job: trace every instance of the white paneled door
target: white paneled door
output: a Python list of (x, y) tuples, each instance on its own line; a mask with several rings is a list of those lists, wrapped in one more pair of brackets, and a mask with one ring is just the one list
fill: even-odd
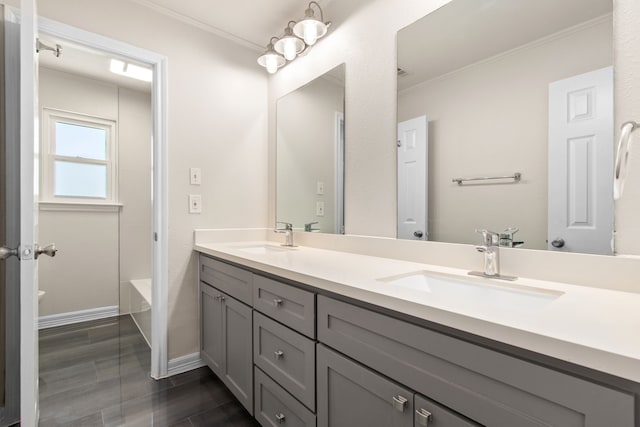
[(613, 144), (614, 131), (613, 116), (613, 67), (608, 67), (551, 83), (549, 87), (549, 119), (548, 246), (549, 250), (599, 254), (613, 254), (614, 203), (612, 186), (614, 149)]
[(398, 123), (397, 159), (398, 227), (397, 234), (398, 239), (428, 240), (427, 232), (428, 184), (427, 172), (428, 154), (427, 116), (422, 116)]

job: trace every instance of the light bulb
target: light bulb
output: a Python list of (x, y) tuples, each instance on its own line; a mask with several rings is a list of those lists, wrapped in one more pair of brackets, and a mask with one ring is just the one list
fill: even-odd
[(288, 39), (284, 45), (283, 53), (285, 58), (289, 61), (290, 61), (296, 58), (297, 54), (295, 40), (293, 39)]
[(314, 22), (308, 21), (304, 23), (304, 27), (303, 31), (305, 43), (310, 46), (314, 44), (317, 40), (318, 36), (317, 27)]
[(265, 59), (265, 63), (266, 69), (268, 73), (273, 74), (277, 71), (278, 67), (278, 63), (276, 55), (268, 55)]

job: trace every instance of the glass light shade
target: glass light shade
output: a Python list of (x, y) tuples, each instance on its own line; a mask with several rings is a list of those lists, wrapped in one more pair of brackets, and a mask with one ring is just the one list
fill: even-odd
[(272, 74), (276, 72), (279, 67), (283, 66), (286, 62), (285, 58), (281, 55), (274, 51), (271, 45), (264, 54), (258, 58), (258, 64), (266, 68), (269, 73)]
[(317, 40), (325, 35), (327, 31), (327, 25), (312, 16), (307, 17), (296, 24), (293, 29), (294, 34), (303, 39), (306, 44), (310, 46), (314, 44)]
[(296, 58), (296, 56), (304, 50), (305, 46), (304, 42), (299, 38), (292, 35), (286, 35), (275, 43), (274, 48), (276, 52), (283, 54), (286, 60), (290, 61)]

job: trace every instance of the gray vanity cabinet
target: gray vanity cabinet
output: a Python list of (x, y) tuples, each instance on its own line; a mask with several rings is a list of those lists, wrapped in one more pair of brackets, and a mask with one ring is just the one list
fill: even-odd
[[(372, 311), (330, 298), (318, 296), (318, 340), (332, 347), (363, 364), (483, 425), (501, 427), (540, 427), (544, 426), (571, 427), (634, 427), (634, 394), (611, 388), (522, 360)], [(320, 375), (327, 375), (318, 370), (318, 384), (323, 384)], [(320, 363), (320, 350), (317, 357)]]
[(253, 414), (253, 376), (252, 353), (252, 308), (246, 305), (213, 287), (201, 281), (201, 357), (250, 413)]
[(317, 344), (317, 376), (318, 408), (317, 415), (318, 427), (367, 427), (374, 426), (397, 427), (414, 427), (413, 392), (387, 379), (322, 345)]

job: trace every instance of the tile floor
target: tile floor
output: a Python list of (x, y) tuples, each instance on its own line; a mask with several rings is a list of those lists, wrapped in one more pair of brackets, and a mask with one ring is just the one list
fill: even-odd
[(259, 426), (215, 375), (206, 367), (158, 381), (149, 378), (150, 362), (150, 350), (129, 315), (113, 318), (48, 329), (40, 332), (40, 426), (178, 426), (182, 427), (201, 426), (249, 427)]

